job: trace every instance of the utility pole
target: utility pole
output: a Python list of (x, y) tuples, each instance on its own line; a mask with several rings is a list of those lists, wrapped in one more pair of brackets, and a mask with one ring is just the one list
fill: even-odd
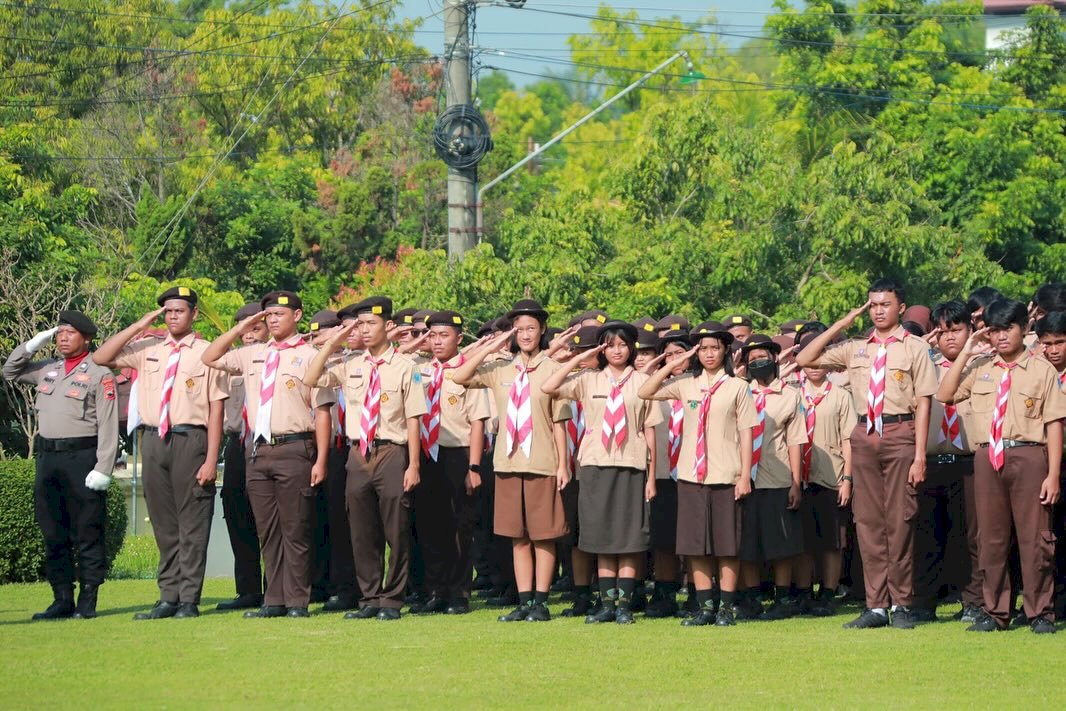
[[(471, 101), (471, 77), (469, 15), (473, 0), (444, 0), (444, 18), (446, 103), (448, 107), (459, 105), (469, 105)], [(477, 167), (458, 169), (448, 166), (448, 252), (451, 260), (460, 260), (464, 254), (475, 246), (477, 240), (476, 207)]]

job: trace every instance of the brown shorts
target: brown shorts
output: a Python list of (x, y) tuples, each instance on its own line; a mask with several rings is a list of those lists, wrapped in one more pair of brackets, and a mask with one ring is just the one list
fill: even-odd
[(804, 493), (801, 501), (800, 512), (804, 535), (804, 544), (806, 552), (813, 554), (840, 551), (844, 548), (847, 538), (847, 511), (837, 505), (838, 490), (832, 488), (811, 484)]
[(703, 485), (679, 480), (677, 490), (677, 524), (676, 551), (678, 555), (736, 557), (739, 553), (741, 534), (741, 519), (739, 506), (735, 500), (735, 487), (731, 485)]
[(568, 530), (561, 495), (557, 488), (557, 477), (524, 473), (497, 473), (495, 485), (494, 520), (494, 531), (496, 535), (512, 538), (527, 538), (533, 541), (544, 541), (555, 540), (567, 534)]

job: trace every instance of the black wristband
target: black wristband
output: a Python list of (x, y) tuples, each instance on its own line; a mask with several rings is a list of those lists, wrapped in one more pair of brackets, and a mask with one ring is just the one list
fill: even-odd
[(473, 463), (469, 465), (468, 470), (477, 473), (481, 474), (481, 468), (480, 464), (473, 464)]

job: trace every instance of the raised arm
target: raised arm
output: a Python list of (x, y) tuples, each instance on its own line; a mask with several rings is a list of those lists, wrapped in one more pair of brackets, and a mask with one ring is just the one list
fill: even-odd
[(665, 366), (651, 373), (646, 381), (642, 384), (638, 390), (638, 396), (643, 399), (648, 400), (653, 400), (664, 399), (658, 395), (660, 389), (665, 381), (670, 375), (675, 367), (682, 362), (686, 362), (695, 354), (698, 349), (698, 345), (683, 353), (678, 354), (671, 358), (666, 362)]
[(578, 353), (568, 360), (563, 363), (562, 367), (555, 370), (541, 386), (541, 391), (546, 394), (554, 397), (559, 395), (561, 389), (570, 374), (578, 367), (580, 363), (594, 354), (598, 354), (606, 349), (606, 343), (598, 346), (590, 351)]
[(259, 312), (248, 317), (240, 322), (209, 344), (201, 356), (202, 362), (211, 367), (220, 368), (220, 362), (229, 350), (234, 342), (244, 334), (252, 330), (257, 323), (265, 319), (267, 312)]
[(334, 328), (328, 340), (318, 351), (306, 370), (303, 381), (308, 387), (320, 387), (320, 381), (329, 360), (334, 353), (342, 348), (348, 336), (358, 324), (354, 319), (344, 324)]
[(482, 347), (476, 348), (470, 352), (466, 361), (455, 369), (453, 376), (453, 382), (460, 385), (467, 385), (474, 377), (477, 370), (488, 356), (490, 354), (495, 352), (505, 343), (509, 340), (514, 333), (514, 328), (508, 331), (499, 333)]
[(105, 367), (109, 367), (113, 365), (119, 354), (128, 343), (151, 326), (163, 312), (165, 308), (160, 308), (147, 313), (130, 326), (109, 338), (94, 351), (92, 357), (94, 362)]
[(871, 303), (869, 299), (863, 305), (850, 311), (847, 315), (837, 321), (826, 331), (819, 335), (796, 355), (796, 362), (799, 367), (809, 367), (816, 363), (826, 348), (836, 337), (854, 324), (858, 317), (868, 309)]
[(967, 340), (962, 349), (941, 381), (935, 396), (938, 401), (947, 404), (955, 403), (955, 398), (962, 380), (964, 372), (974, 348), (975, 343), (989, 331), (987, 327), (973, 332)]

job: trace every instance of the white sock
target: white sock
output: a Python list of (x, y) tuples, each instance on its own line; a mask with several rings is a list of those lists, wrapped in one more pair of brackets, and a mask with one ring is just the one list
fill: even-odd
[(871, 611), (872, 612), (883, 617), (887, 617), (889, 612), (884, 608), (872, 608)]

